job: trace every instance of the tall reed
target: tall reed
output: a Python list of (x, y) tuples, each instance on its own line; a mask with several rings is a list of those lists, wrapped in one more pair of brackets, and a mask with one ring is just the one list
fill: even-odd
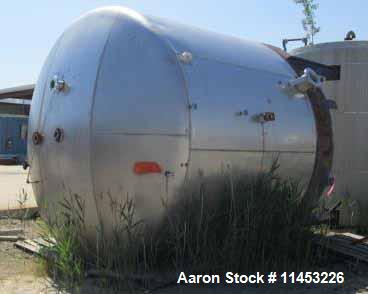
[[(134, 197), (124, 196), (121, 202), (111, 205), (111, 214), (117, 216), (118, 221), (114, 225), (112, 234), (106, 235), (102, 225), (96, 228), (96, 246), (87, 246), (88, 241), (84, 237), (84, 203), (79, 195), (71, 195), (60, 204), (60, 210), (64, 213), (60, 224), (46, 224), (48, 235), (56, 239), (57, 244), (53, 249), (53, 261), (48, 263), (49, 269), (72, 282), (81, 281), (86, 272), (96, 271), (128, 281), (138, 276), (143, 277), (159, 276), (163, 273), (176, 273), (184, 270), (193, 273), (220, 273), (228, 271), (249, 272), (260, 271), (303, 270), (314, 265), (314, 254), (311, 242), (313, 235), (311, 228), (306, 223), (312, 212), (304, 207), (302, 188), (299, 184), (291, 180), (283, 180), (277, 174), (277, 164), (267, 172), (251, 176), (237, 171), (210, 177), (199, 176), (194, 182), (189, 182), (175, 197), (175, 201), (162, 200), (164, 214), (160, 222), (153, 225), (147, 221), (135, 219), (136, 210)], [(107, 197), (113, 202), (111, 195), (107, 192)]]

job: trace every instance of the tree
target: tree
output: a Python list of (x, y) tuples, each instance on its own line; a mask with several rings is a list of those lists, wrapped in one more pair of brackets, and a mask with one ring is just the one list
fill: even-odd
[(308, 38), (310, 44), (314, 44), (314, 36), (320, 31), (320, 27), (317, 27), (316, 21), (315, 18), (315, 12), (318, 8), (318, 4), (315, 4), (314, 0), (294, 0), (295, 3), (303, 6), (303, 11), (304, 17), (302, 21), (303, 28), (306, 33), (306, 37)]

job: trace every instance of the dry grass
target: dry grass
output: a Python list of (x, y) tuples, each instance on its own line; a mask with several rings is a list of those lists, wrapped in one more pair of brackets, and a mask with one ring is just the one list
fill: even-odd
[(135, 199), (127, 197), (118, 205), (111, 206), (112, 214), (118, 217), (112, 236), (106, 237), (100, 225), (96, 230), (96, 243), (91, 246), (84, 237), (84, 204), (82, 198), (77, 195), (70, 195), (60, 204), (63, 212), (62, 221), (44, 224), (48, 235), (56, 239), (57, 243), (47, 264), (48, 270), (56, 277), (70, 285), (80, 284), (87, 272), (92, 271), (106, 277), (122, 281), (125, 287), (138, 277), (157, 277), (164, 273), (174, 274), (179, 271), (215, 273), (230, 271), (248, 272), (259, 271), (304, 270), (313, 266), (316, 254), (313, 250), (311, 242), (313, 235), (311, 228), (305, 224), (311, 215), (311, 210), (305, 208), (301, 201), (302, 191), (299, 184), (289, 180), (281, 180), (277, 175), (277, 167), (275, 164), (269, 172), (253, 176), (237, 173), (208, 177), (201, 177), (194, 183), (190, 183), (177, 195), (175, 203), (169, 203), (166, 199), (162, 199), (165, 213), (161, 223), (153, 226), (145, 222), (135, 219)]

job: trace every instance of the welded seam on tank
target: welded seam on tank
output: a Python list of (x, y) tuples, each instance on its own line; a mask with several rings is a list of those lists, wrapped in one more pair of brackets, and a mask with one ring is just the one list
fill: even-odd
[[(42, 95), (41, 97), (39, 113), (37, 121), (35, 130), (40, 132), (41, 122), (44, 123), (46, 118), (45, 117), (43, 121), (42, 119), (42, 115), (44, 111), (45, 105), (45, 97), (46, 91), (48, 88), (48, 77), (50, 73), (52, 66), (52, 62), (50, 62), (56, 54), (59, 49), (61, 40), (65, 33), (65, 31), (59, 38), (56, 43), (55, 46), (54, 50), (52, 50), (52, 57), (50, 53), (47, 59), (49, 62), (45, 71), (45, 76), (46, 74), (45, 80), (43, 86)], [(42, 180), (41, 179), (44, 179), (43, 172), (42, 164), (42, 160), (39, 159), (38, 164), (38, 171), (40, 179), (38, 179), (34, 180), (32, 177), (31, 183), (36, 183), (40, 185), (41, 194), (43, 194), (45, 190), (44, 184)], [(32, 152), (28, 158), (28, 154), (27, 153), (27, 158), (29, 162), (30, 167), (29, 168), (29, 176), (31, 173), (31, 171), (35, 154), (35, 147), (33, 147)], [(40, 150), (37, 151), (40, 152)], [(45, 197), (45, 195), (42, 196)]]
[[(225, 65), (229, 65), (233, 66), (237, 68), (245, 69), (249, 71), (255, 71), (261, 73), (265, 73), (274, 75), (285, 78), (290, 79), (290, 77), (295, 77), (291, 74), (293, 73), (291, 71), (289, 76), (285, 73), (261, 69), (245, 65), (232, 63), (233, 62), (224, 61), (216, 58), (203, 56), (201, 55), (193, 55), (194, 58), (212, 61), (217, 63)], [(175, 49), (176, 54), (178, 54), (181, 52), (177, 52)]]
[(360, 114), (365, 114), (363, 115), (368, 114), (368, 112), (365, 111), (361, 112), (357, 112), (347, 111), (345, 112), (336, 112), (339, 114), (346, 114), (350, 115), (351, 113), (351, 115)]
[[(60, 48), (61, 41), (64, 39), (64, 35), (66, 35), (69, 30), (72, 26), (72, 24), (67, 30), (63, 32), (61, 36), (59, 38), (56, 45), (55, 51), (53, 55), (54, 56), (56, 56)], [(42, 116), (42, 112), (40, 111), (40, 121), (43, 116), (43, 121), (38, 123), (38, 128), (42, 127), (39, 125), (45, 125), (47, 120), (50, 117), (46, 114), (49, 113), (45, 110), (46, 115)], [(45, 83), (44, 91), (43, 96), (43, 100), (44, 100), (45, 91), (48, 89), (49, 89), (48, 84), (48, 77), (50, 73), (49, 71), (50, 71), (52, 67), (51, 63), (50, 62), (50, 67), (48, 71), (46, 72), (48, 73), (47, 76)], [(50, 107), (52, 100), (53, 99), (49, 99), (50, 101), (51, 102), (46, 105), (45, 106), (43, 101), (42, 102), (41, 107), (43, 112), (43, 108), (47, 106), (50, 108)]]
[(137, 136), (159, 136), (178, 137), (186, 137), (189, 136), (185, 133), (169, 133), (145, 132), (127, 132), (116, 130), (96, 130), (95, 133), (97, 135), (118, 135)]
[[(191, 111), (189, 110), (189, 106), (191, 101), (190, 97), (190, 93), (187, 80), (185, 74), (184, 70), (178, 59), (178, 56), (174, 46), (161, 30), (158, 28), (154, 29), (156, 28), (146, 26), (148, 30), (167, 46), (170, 51), (175, 55), (174, 59), (178, 67), (180, 72), (181, 78), (183, 82), (187, 105), (185, 109), (187, 113), (188, 117), (188, 128), (187, 132), (188, 142), (188, 156), (187, 163), (191, 163), (191, 159), (192, 131), (192, 126)], [(189, 175), (189, 169), (186, 169), (185, 175), (184, 177), (184, 181), (186, 181)], [(151, 21), (148, 22), (152, 25)]]
[[(296, 53), (298, 54), (303, 53), (312, 53), (319, 52), (324, 53), (328, 52), (332, 49), (366, 49), (368, 44), (368, 41), (359, 40), (359, 41), (353, 40), (355, 41), (342, 42), (344, 41), (328, 42), (318, 44), (314, 44), (311, 48), (310, 46), (297, 48), (293, 50), (293, 54)], [(304, 49), (306, 48), (307, 50)]]
[[(250, 70), (254, 70), (260, 72), (269, 73), (278, 75), (290, 78), (290, 77), (291, 76), (286, 73), (282, 73), (278, 71), (274, 71), (265, 69), (262, 69), (244, 64), (235, 63), (214, 57), (205, 56), (205, 55), (198, 54), (192, 51), (190, 47), (188, 47), (188, 51), (193, 54), (193, 57), (214, 61), (219, 63), (233, 66)], [(181, 53), (177, 49), (172, 43), (170, 39), (170, 35), (167, 34), (163, 32), (162, 31), (157, 25), (150, 20), (150, 24), (151, 24), (153, 28), (148, 28), (155, 33), (157, 32), (161, 37), (161, 38), (166, 40), (170, 45), (170, 46), (175, 53), (177, 55)], [(277, 56), (271, 51), (270, 53), (277, 59)], [(256, 44), (261, 45), (265, 47), (265, 49), (269, 49), (267, 47), (259, 43)], [(289, 69), (290, 71), (290, 68), (284, 67), (286, 69), (284, 70)]]
[[(46, 76), (43, 87), (40, 109), (39, 116), (37, 122), (37, 126), (36, 130), (39, 130), (41, 126), (41, 122), (42, 118), (43, 117), (44, 120), (42, 121), (43, 125), (46, 119), (46, 114), (44, 117), (42, 116), (45, 107), (45, 97), (46, 91), (48, 88), (48, 77), (50, 73), (52, 66), (52, 62), (49, 62), (47, 70), (44, 72), (46, 72)], [(65, 34), (65, 31), (59, 38), (55, 46), (55, 50), (53, 50), (52, 54), (47, 60), (52, 61), (53, 57), (56, 56), (57, 53), (59, 49), (60, 45), (62, 39)]]
[[(315, 149), (313, 152), (307, 152), (314, 155), (314, 161), (312, 174), (310, 176), (308, 182), (308, 187), (310, 187), (313, 182), (313, 179), (316, 172), (316, 169), (318, 165), (318, 146), (319, 142), (318, 133), (318, 128), (317, 126), (318, 122), (315, 111), (315, 106), (312, 102), (311, 96), (307, 95), (306, 96), (308, 99), (305, 100), (309, 105), (312, 112), (312, 115), (314, 119), (314, 126), (313, 131), (315, 139), (314, 145)], [(290, 68), (295, 74), (297, 77), (297, 71), (294, 67), (285, 57), (285, 56), (273, 48), (271, 47), (267, 47), (287, 63)]]
[[(189, 142), (189, 146), (191, 146), (191, 116), (190, 112), (186, 109), (188, 116), (188, 122), (186, 128), (188, 127), (188, 130), (185, 131), (185, 133), (180, 132), (174, 133), (165, 133), (161, 131), (155, 132), (127, 132), (123, 130), (113, 130), (95, 129), (95, 135), (116, 135), (139, 136), (156, 136), (179, 137), (188, 137)], [(156, 31), (152, 30), (149, 26), (147, 26), (148, 22), (147, 20), (147, 24), (143, 24), (148, 31), (152, 33), (152, 34), (166, 45), (170, 51), (174, 53), (176, 63), (179, 68), (183, 82), (187, 105), (190, 103), (188, 86), (185, 77), (185, 75), (181, 66), (177, 59), (176, 51), (174, 49), (166, 38), (160, 34), (158, 35)], [(107, 43), (109, 41), (111, 32), (110, 31)], [(93, 97), (93, 109), (94, 105), (95, 98)], [(188, 162), (190, 159), (190, 153), (188, 156)], [(93, 95), (95, 96), (95, 88)], [(97, 85), (94, 86), (97, 87)]]
[[(181, 79), (182, 77), (185, 92), (187, 100), (187, 105), (188, 107), (185, 108), (188, 116), (188, 156), (187, 163), (188, 165), (191, 161), (191, 156), (192, 136), (192, 123), (191, 112), (189, 109), (190, 102), (191, 104), (190, 93), (188, 83), (186, 78), (185, 75), (184, 68), (183, 70), (182, 66), (178, 60), (177, 55), (176, 56), (175, 60), (181, 74)], [(168, 39), (165, 39), (167, 44), (174, 54), (175, 54), (175, 50), (173, 49), (172, 45)], [(189, 176), (189, 170), (187, 167), (184, 178), (184, 182), (186, 182)]]
[(359, 62), (343, 62), (338, 64), (341, 65), (359, 65), (363, 64), (364, 65), (368, 64), (368, 61), (361, 61)]
[(301, 154), (299, 153), (306, 154), (315, 154), (315, 151), (308, 151), (288, 150), (266, 150), (262, 151), (260, 148), (259, 150), (253, 149), (232, 149), (212, 148), (191, 148), (192, 151), (202, 151), (209, 152), (213, 151), (220, 152), (242, 152), (259, 153), (263, 153), (261, 152), (268, 153), (292, 153)]
[(89, 151), (89, 162), (91, 174), (91, 185), (93, 200), (95, 204), (96, 209), (96, 213), (101, 225), (101, 217), (96, 200), (95, 190), (96, 190), (95, 186), (94, 161), (94, 154), (95, 156), (94, 148), (93, 129), (94, 119), (95, 97), (96, 97), (97, 85), (100, 74), (101, 69), (106, 50), (110, 40), (113, 28), (117, 22), (119, 14), (116, 14), (114, 20), (113, 20), (106, 39), (101, 55), (100, 54), (97, 70), (93, 88), (91, 106), (90, 110), (89, 133), (90, 150)]
[[(238, 68), (245, 69), (251, 71), (268, 74), (282, 78), (288, 79), (293, 76), (294, 71), (285, 60), (287, 66), (286, 68), (290, 71), (290, 75), (285, 74), (283, 73), (265, 70), (243, 65), (235, 64), (214, 58), (209, 58), (198, 54), (195, 58), (214, 61), (223, 64), (227, 65), (231, 65)], [(232, 149), (229, 150), (225, 149), (215, 149), (195, 148), (191, 148), (192, 144), (191, 143), (191, 129), (191, 114), (189, 110), (190, 135), (189, 156), (189, 163), (190, 161), (192, 151), (204, 151), (211, 152), (209, 151), (230, 152), (240, 152), (259, 153), (259, 150), (248, 150), (238, 149), (240, 150)], [(165, 34), (161, 34), (159, 28), (153, 31), (158, 34), (168, 45), (173, 51), (177, 56), (179, 53), (172, 44), (169, 38), (167, 38)], [(188, 103), (190, 103), (190, 97), (188, 84), (184, 70), (182, 66), (176, 58), (176, 61), (181, 71), (188, 99)], [(264, 153), (279, 153), (310, 154), (314, 154), (316, 151), (283, 151), (265, 150)], [(275, 54), (275, 59), (279, 56)], [(284, 59), (280, 59), (280, 61), (284, 61)], [(188, 174), (188, 170), (186, 176), (186, 178)], [(271, 54), (273, 52), (270, 50)]]

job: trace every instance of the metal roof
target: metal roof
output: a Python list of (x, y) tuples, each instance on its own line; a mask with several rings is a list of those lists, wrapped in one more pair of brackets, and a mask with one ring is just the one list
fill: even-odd
[(31, 101), (27, 99), (28, 100), (22, 99), (10, 98), (6, 98), (4, 99), (0, 99), (0, 104), (9, 104), (30, 105), (31, 103)]
[(9, 88), (3, 89), (0, 90), (0, 99), (10, 98), (14, 98), (31, 100), (35, 86), (34, 84), (29, 84), (31, 85), (26, 85)]

